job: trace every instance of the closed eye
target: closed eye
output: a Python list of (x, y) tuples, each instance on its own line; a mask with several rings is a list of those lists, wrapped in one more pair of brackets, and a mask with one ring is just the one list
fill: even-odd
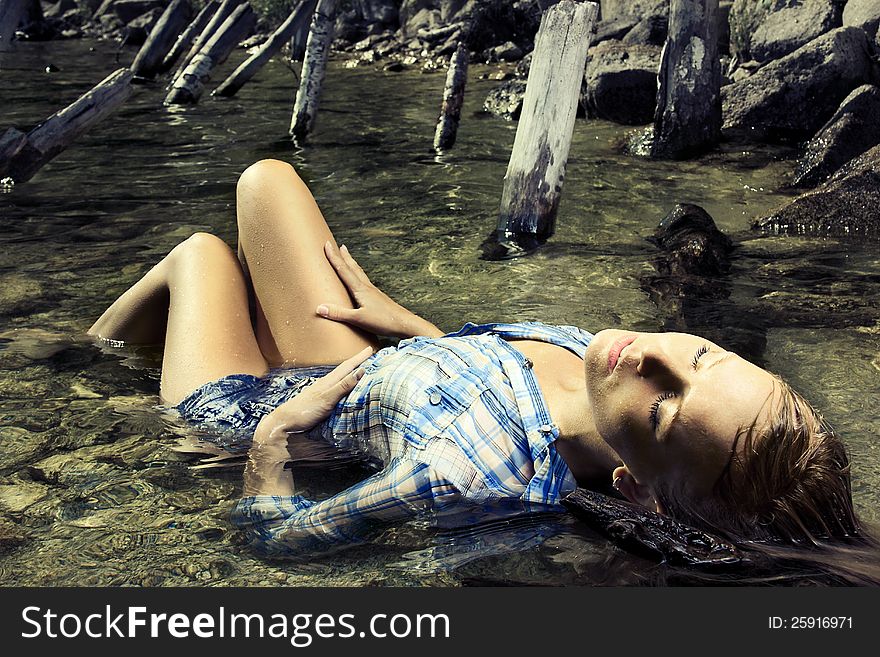
[(694, 369), (697, 369), (699, 359), (710, 351), (707, 345), (702, 345), (697, 351), (692, 361), (692, 365)]

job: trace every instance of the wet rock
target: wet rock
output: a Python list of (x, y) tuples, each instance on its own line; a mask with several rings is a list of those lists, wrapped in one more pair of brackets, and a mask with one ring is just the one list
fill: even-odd
[(732, 6), (729, 13), (730, 41), (731, 53), (744, 60), (750, 59), (750, 48), (751, 36), (758, 28), (769, 13), (785, 7), (792, 0), (770, 0), (758, 2), (754, 0), (733, 0)]
[(661, 46), (665, 43), (668, 33), (668, 18), (662, 15), (660, 16), (650, 16), (640, 21), (622, 38), (622, 42), (628, 44), (640, 44)]
[(657, 46), (607, 42), (590, 49), (585, 74), (584, 102), (588, 115), (629, 125), (642, 125), (653, 121), (656, 104), (657, 84), (657, 73), (660, 61), (661, 48)]
[(160, 7), (156, 7), (137, 17), (132, 20), (126, 25), (125, 36), (125, 42), (129, 45), (142, 45), (146, 40), (150, 32), (164, 12), (164, 8)]
[(880, 88), (870, 85), (865, 85), (853, 91), (844, 101), (838, 110), (820, 131), (807, 143), (804, 156), (798, 161), (793, 183), (794, 187), (812, 187), (824, 181), (842, 165), (874, 146), (880, 143)]
[(496, 116), (509, 120), (517, 120), (520, 115), (526, 88), (526, 81), (521, 79), (513, 79), (503, 83), (489, 92), (483, 106), (484, 110)]
[(164, 9), (167, 4), (167, 0), (111, 0), (108, 7), (108, 3), (104, 3), (95, 14), (96, 18), (111, 12), (117, 16), (122, 23), (126, 24), (138, 17), (156, 8)]
[(731, 240), (717, 228), (711, 216), (700, 206), (685, 203), (676, 205), (660, 223), (649, 241), (662, 250), (665, 255), (658, 267), (660, 274), (676, 276), (719, 276), (729, 271), (732, 246)]
[(0, 554), (10, 551), (24, 544), (30, 539), (30, 535), (28, 531), (20, 525), (6, 518), (0, 518)]
[(848, 0), (843, 10), (842, 23), (845, 26), (855, 26), (860, 27), (866, 31), (869, 35), (877, 33), (878, 27), (880, 24), (880, 4), (875, 0)]
[(773, 141), (799, 141), (812, 136), (831, 116), (845, 97), (854, 89), (862, 84), (874, 82), (878, 76), (877, 66), (872, 59), (872, 48), (865, 32), (857, 27), (836, 29), (814, 40), (792, 53), (761, 68), (750, 77), (722, 88), (722, 98), (724, 119), (723, 132), (729, 137)]
[(510, 41), (508, 41), (503, 44), (497, 46), (491, 50), (492, 57), (497, 61), (511, 62), (520, 60), (523, 56), (523, 52), (517, 45)]
[(749, 54), (753, 59), (763, 62), (783, 57), (819, 36), (841, 25), (841, 12), (839, 4), (830, 0), (806, 0), (784, 6), (767, 14), (751, 35), (750, 39)]
[(15, 514), (19, 514), (35, 504), (45, 499), (48, 495), (48, 486), (23, 480), (17, 480), (12, 483), (0, 484), (0, 511)]
[(825, 236), (846, 236), (858, 238), (880, 238), (880, 215), (876, 212), (880, 204), (880, 144), (846, 164), (824, 183), (814, 190), (805, 193), (768, 215), (755, 221), (751, 227), (765, 232)]

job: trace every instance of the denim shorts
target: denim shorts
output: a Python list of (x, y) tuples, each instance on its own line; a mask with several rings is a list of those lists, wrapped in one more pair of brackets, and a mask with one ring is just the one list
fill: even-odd
[(271, 370), (264, 378), (246, 374), (234, 374), (203, 385), (195, 390), (174, 408), (183, 419), (207, 431), (211, 437), (211, 442), (231, 452), (244, 452), (249, 448), (252, 436), (261, 419), (280, 405), (292, 398), (317, 379), (332, 370), (334, 366), (316, 366), (303, 368)]

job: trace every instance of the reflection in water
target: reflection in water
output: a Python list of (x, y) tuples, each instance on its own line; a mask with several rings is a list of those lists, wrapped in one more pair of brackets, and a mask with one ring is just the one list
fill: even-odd
[[(526, 584), (629, 584), (655, 579), (655, 566), (621, 552), (568, 516), (504, 521), (456, 533), (415, 523), (385, 530), (368, 546), (286, 562), (257, 559), (244, 546), (226, 516), (242, 489), (240, 468), (193, 469), (201, 457), (177, 452), (178, 441), (198, 437), (156, 409), (160, 355), (157, 349), (99, 347), (81, 336), (107, 304), (179, 242), (196, 231), (208, 230), (235, 244), (235, 180), (249, 163), (270, 156), (290, 161), (310, 184), (339, 241), (346, 243), (377, 284), (398, 300), (448, 330), (473, 322), (534, 320), (577, 325), (593, 331), (612, 326), (658, 331), (667, 317), (640, 288), (656, 250), (645, 240), (676, 202), (699, 203), (738, 244), (722, 303), (705, 302), (696, 314), (723, 345), (732, 317), (759, 316), (763, 361), (805, 393), (841, 431), (853, 452), (855, 496), (861, 513), (876, 520), (880, 491), (875, 437), (880, 431), (878, 352), (878, 260), (869, 246), (803, 238), (753, 238), (748, 221), (784, 200), (773, 192), (791, 166), (775, 151), (724, 150), (697, 162), (652, 163), (620, 156), (615, 147), (626, 130), (603, 122), (577, 122), (555, 237), (530, 259), (501, 263), (478, 260), (480, 242), (495, 225), (515, 124), (484, 117), (479, 108), (490, 85), (474, 67), (455, 148), (439, 157), (430, 148), (445, 75), (331, 67), (312, 145), (294, 149), (287, 136), (294, 79), (276, 60), (232, 99), (206, 99), (183, 110), (162, 107), (162, 86), (140, 87), (124, 107), (85, 135), (29, 181), (0, 196), (0, 541), (2, 581), (8, 585), (324, 585), (521, 583)], [(113, 44), (72, 42), (18, 43), (13, 67), (5, 68), (0, 100), (0, 125), (28, 129), (116, 69)], [(298, 470), (297, 479), (310, 495), (328, 495), (364, 473), (349, 468), (336, 471)], [(50, 62), (65, 62), (59, 75), (42, 76)], [(245, 53), (237, 52), (226, 65), (233, 69)]]

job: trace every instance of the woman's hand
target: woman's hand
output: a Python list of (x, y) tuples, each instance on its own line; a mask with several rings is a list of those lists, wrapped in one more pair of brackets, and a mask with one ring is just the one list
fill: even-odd
[(324, 248), (326, 257), (347, 289), (357, 307), (351, 309), (332, 304), (320, 304), (316, 310), (318, 315), (327, 319), (352, 325), (378, 335), (405, 338), (421, 335), (432, 337), (443, 335), (442, 331), (434, 325), (398, 304), (375, 286), (351, 255), (345, 246), (338, 248), (333, 241), (327, 241)]
[(302, 390), (297, 396), (281, 405), (262, 419), (255, 431), (244, 474), (244, 496), (265, 495), (290, 496), (295, 491), (291, 470), (284, 468), (290, 457), (287, 446), (288, 434), (308, 431), (329, 416), (339, 400), (351, 392), (365, 373), (359, 366), (372, 354), (372, 348), (368, 347), (344, 361), (330, 372)]

